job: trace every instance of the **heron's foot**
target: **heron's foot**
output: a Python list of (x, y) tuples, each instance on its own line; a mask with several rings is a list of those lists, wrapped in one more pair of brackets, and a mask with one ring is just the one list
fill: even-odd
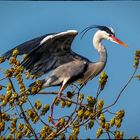
[(59, 121), (56, 123), (53, 118), (53, 116), (50, 116), (50, 120), (52, 124), (56, 127), (58, 126), (59, 122)]

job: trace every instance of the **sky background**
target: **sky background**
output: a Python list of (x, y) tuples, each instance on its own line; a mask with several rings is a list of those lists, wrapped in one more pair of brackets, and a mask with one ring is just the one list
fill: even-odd
[[(117, 37), (126, 43), (130, 47), (126, 49), (116, 44), (107, 41), (103, 41), (103, 43), (106, 47), (108, 52), (108, 60), (105, 69), (109, 77), (106, 87), (101, 96), (105, 100), (105, 104), (108, 105), (112, 103), (116, 98), (118, 93), (129, 78), (133, 71), (133, 62), (135, 49), (136, 50), (140, 49), (139, 43), (140, 37), (140, 2), (136, 1), (134, 2), (130, 1), (107, 2), (63, 2), (36, 2), (0, 2), (0, 55), (9, 49), (10, 49), (23, 42), (50, 32), (58, 32), (67, 30), (72, 29), (78, 30), (80, 32), (88, 26), (93, 25), (104, 25), (113, 27), (115, 31)], [(139, 111), (140, 103), (140, 82), (135, 78), (125, 91), (116, 105), (112, 109), (112, 111), (118, 111), (119, 109), (123, 109), (126, 111), (125, 118), (122, 124), (121, 130), (123, 130), (125, 134), (125, 138), (130, 138), (131, 136), (138, 135), (140, 138), (140, 109)], [(80, 34), (76, 37), (72, 45), (72, 50), (86, 57), (91, 60), (96, 61), (98, 60), (98, 54), (92, 46), (92, 38), (96, 30), (91, 30), (93, 31), (88, 32), (84, 38), (80, 41)], [(98, 78), (96, 77), (85, 86), (82, 91), (86, 95), (94, 95), (96, 92), (98, 84)], [(80, 133), (79, 138), (88, 138), (86, 137), (94, 138), (97, 127), (90, 131)], [(31, 99), (33, 103), (37, 99), (39, 99), (46, 103), (49, 101), (48, 97), (43, 96), (35, 96)], [(104, 134), (102, 138), (107, 138)], [(56, 87), (55, 90), (59, 90)], [(138, 69), (138, 74), (140, 71)]]

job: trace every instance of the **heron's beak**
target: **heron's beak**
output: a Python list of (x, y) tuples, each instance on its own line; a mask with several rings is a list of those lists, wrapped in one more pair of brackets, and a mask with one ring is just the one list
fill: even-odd
[(122, 46), (126, 48), (128, 48), (128, 46), (123, 42), (114, 36), (111, 36), (111, 41), (121, 45)]

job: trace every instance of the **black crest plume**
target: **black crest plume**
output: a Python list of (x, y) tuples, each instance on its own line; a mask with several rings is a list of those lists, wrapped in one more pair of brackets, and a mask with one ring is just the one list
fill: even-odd
[(81, 33), (82, 34), (81, 39), (83, 38), (86, 33), (90, 30), (94, 28), (98, 28), (99, 29), (107, 32), (107, 33), (115, 35), (111, 30), (111, 29), (106, 26), (96, 25), (92, 25), (84, 29)]

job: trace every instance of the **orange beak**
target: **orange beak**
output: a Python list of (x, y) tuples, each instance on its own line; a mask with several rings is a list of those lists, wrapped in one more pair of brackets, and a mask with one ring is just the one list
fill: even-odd
[(121, 45), (122, 46), (126, 48), (128, 48), (128, 46), (123, 42), (114, 36), (111, 36), (113, 42), (114, 42)]

